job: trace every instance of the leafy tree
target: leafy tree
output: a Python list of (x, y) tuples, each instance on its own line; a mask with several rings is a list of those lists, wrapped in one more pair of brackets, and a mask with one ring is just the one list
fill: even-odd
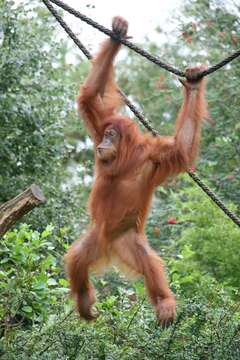
[[(1, 12), (2, 33), (0, 78), (1, 110), (1, 141), (0, 150), (1, 172), (1, 200), (3, 201), (14, 195), (16, 190), (25, 186), (31, 181), (39, 180), (55, 173), (57, 167), (63, 151), (63, 140), (62, 129), (68, 110), (68, 104), (64, 97), (63, 83), (59, 80), (59, 74), (62, 70), (59, 66), (60, 49), (53, 41), (53, 27), (46, 14), (41, 17), (39, 15), (40, 9), (34, 8), (35, 16), (28, 17), (31, 12), (20, 8), (14, 9), (11, 2), (2, 1)], [(61, 105), (63, 101), (66, 109)]]
[(71, 81), (72, 67), (66, 62), (67, 44), (56, 40), (56, 25), (55, 21), (46, 9), (33, 2), (17, 6), (11, 1), (1, 0), (0, 13), (0, 48), (0, 114), (1, 119), (0, 136), (0, 162), (1, 166), (0, 175), (0, 203), (12, 197), (34, 182), (40, 185), (48, 200), (47, 205), (34, 211), (35, 215), (29, 215), (27, 220), (36, 226), (44, 228), (49, 220), (55, 222), (56, 229), (66, 225), (66, 216), (70, 218), (67, 222), (73, 230), (75, 225), (80, 226), (73, 220), (80, 216), (81, 210), (75, 203), (82, 203), (86, 197), (79, 184), (77, 191), (74, 186), (68, 186), (66, 178), (67, 171), (66, 162), (71, 152), (71, 144), (64, 136), (67, 123), (76, 117), (73, 107), (76, 90), (74, 85)]

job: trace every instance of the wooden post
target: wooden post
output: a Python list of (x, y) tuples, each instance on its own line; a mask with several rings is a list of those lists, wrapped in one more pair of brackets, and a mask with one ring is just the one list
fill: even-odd
[(46, 202), (46, 200), (40, 188), (34, 184), (27, 189), (25, 191), (14, 198), (0, 205), (0, 237), (2, 237), (7, 231), (9, 229), (15, 224), (18, 219), (22, 218), (25, 214), (29, 212), (34, 208), (39, 205)]

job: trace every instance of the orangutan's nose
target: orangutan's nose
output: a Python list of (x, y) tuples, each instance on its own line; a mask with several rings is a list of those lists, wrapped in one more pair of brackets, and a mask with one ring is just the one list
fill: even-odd
[(97, 147), (97, 152), (100, 156), (103, 152), (103, 149), (101, 147)]

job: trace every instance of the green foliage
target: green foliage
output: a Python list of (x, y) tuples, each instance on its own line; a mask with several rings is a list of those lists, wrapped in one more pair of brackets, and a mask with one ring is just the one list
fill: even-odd
[[(50, 320), (40, 331), (34, 325), (31, 331), (19, 332), (15, 339), (7, 349), (7, 357), (3, 351), (2, 359), (34, 360), (47, 359), (53, 360), (58, 359), (76, 359), (80, 360), (109, 359), (115, 360), (122, 359), (128, 360), (132, 359), (141, 360), (147, 359), (186, 360), (204, 359), (213, 360), (239, 360), (239, 315), (234, 305), (224, 292), (213, 294), (214, 296), (210, 301), (199, 295), (189, 300), (183, 298), (179, 308), (178, 318), (174, 326), (164, 330), (157, 325), (152, 311), (146, 300), (140, 296), (137, 302), (124, 291), (119, 290), (118, 295), (114, 297), (103, 298), (100, 304), (102, 313), (96, 322), (88, 324), (78, 319), (72, 312), (67, 311), (61, 314), (56, 314), (55, 318)], [(214, 301), (218, 296), (219, 304)]]
[[(36, 8), (34, 10), (36, 16), (30, 15), (30, 11), (24, 10), (21, 6), (14, 9), (12, 2), (2, 1), (0, 13), (3, 40), (1, 46), (0, 65), (1, 129), (0, 160), (1, 164), (1, 201), (15, 195), (15, 189), (27, 185), (31, 181), (45, 177), (55, 170), (61, 158), (63, 149), (63, 140), (62, 127), (68, 112), (68, 105), (65, 99), (63, 83), (59, 82), (59, 75), (62, 69), (59, 63), (61, 53), (60, 48), (53, 40), (53, 27), (46, 14), (39, 19), (40, 9)], [(61, 106), (63, 101), (65, 106)]]
[[(184, 223), (188, 225), (183, 230), (178, 244), (184, 244), (183, 261), (188, 266), (194, 261), (195, 266), (199, 265), (200, 270), (210, 274), (219, 281), (234, 287), (239, 288), (240, 284), (240, 271), (239, 267), (240, 247), (240, 235), (239, 228), (200, 190), (194, 187), (182, 192), (182, 197), (183, 201), (179, 201), (179, 216)], [(230, 204), (227, 205), (232, 211), (236, 211), (236, 207)]]
[[(81, 210), (75, 205), (77, 201), (85, 202), (86, 194), (82, 190), (81, 186), (68, 186), (66, 163), (71, 153), (71, 144), (64, 138), (64, 132), (68, 122), (72, 119), (79, 118), (72, 110), (75, 99), (76, 89), (71, 80), (71, 67), (66, 61), (66, 55), (68, 47), (65, 43), (56, 41), (56, 23), (48, 11), (35, 2), (26, 2), (17, 6), (11, 1), (1, 0), (0, 13), (0, 118), (1, 125), (0, 132), (0, 162), (1, 166), (0, 177), (0, 203), (8, 200), (33, 183), (39, 184), (48, 200), (46, 206), (40, 210), (36, 209), (35, 214), (28, 216), (27, 221), (42, 230), (50, 220), (55, 223), (57, 230), (66, 224), (66, 216), (70, 219), (80, 218)], [(67, 223), (73, 234), (80, 225), (72, 220)]]
[(42, 233), (31, 230), (28, 225), (22, 225), (19, 230), (10, 231), (1, 239), (0, 248), (0, 280), (1, 284), (0, 289), (0, 318), (1, 330), (8, 331), (12, 328), (23, 325), (21, 324), (29, 325), (33, 323), (44, 321), (48, 318), (51, 306), (55, 305), (60, 294), (69, 290), (62, 286), (63, 280), (59, 277), (61, 274), (61, 269), (58, 264), (59, 262), (58, 255), (56, 255), (52, 240), (52, 235), (53, 227), (49, 224)]
[(171, 279), (173, 283), (175, 288), (180, 292), (186, 296), (187, 295), (192, 296), (195, 291), (200, 291), (204, 294), (208, 296), (212, 294), (211, 290), (217, 285), (216, 281), (208, 275), (206, 271), (201, 271), (201, 267), (199, 265), (195, 260), (196, 255), (189, 245), (184, 245), (183, 249), (179, 254), (177, 258), (170, 261), (170, 269)]
[[(67, 359), (131, 359), (162, 358), (168, 360), (207, 358), (211, 360), (237, 360), (239, 356), (239, 329), (240, 319), (239, 306), (231, 298), (231, 291), (225, 289), (206, 271), (201, 270), (201, 266), (195, 258), (196, 254), (190, 249), (190, 245), (184, 245), (179, 257), (169, 262), (170, 276), (178, 298), (178, 319), (169, 329), (162, 329), (156, 322), (153, 309), (148, 302), (142, 281), (136, 282), (132, 285), (112, 275), (107, 276), (96, 283), (99, 295), (99, 300), (96, 306), (101, 315), (96, 322), (87, 324), (79, 319), (66, 301), (67, 282), (61, 276), (62, 268), (56, 250), (52, 244), (52, 226), (48, 226), (41, 234), (30, 229), (27, 225), (23, 225), (20, 229), (8, 232), (2, 240), (0, 256), (1, 262), (1, 317), (2, 339), (0, 343), (0, 352), (2, 360)], [(185, 241), (181, 238), (180, 245)]]

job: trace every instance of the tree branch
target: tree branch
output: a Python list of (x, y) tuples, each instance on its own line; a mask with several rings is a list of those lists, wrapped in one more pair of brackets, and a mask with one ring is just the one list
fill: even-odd
[(17, 220), (21, 218), (27, 213), (37, 206), (46, 202), (46, 200), (40, 188), (33, 183), (29, 188), (14, 198), (0, 205), (0, 237), (4, 235), (16, 222)]

